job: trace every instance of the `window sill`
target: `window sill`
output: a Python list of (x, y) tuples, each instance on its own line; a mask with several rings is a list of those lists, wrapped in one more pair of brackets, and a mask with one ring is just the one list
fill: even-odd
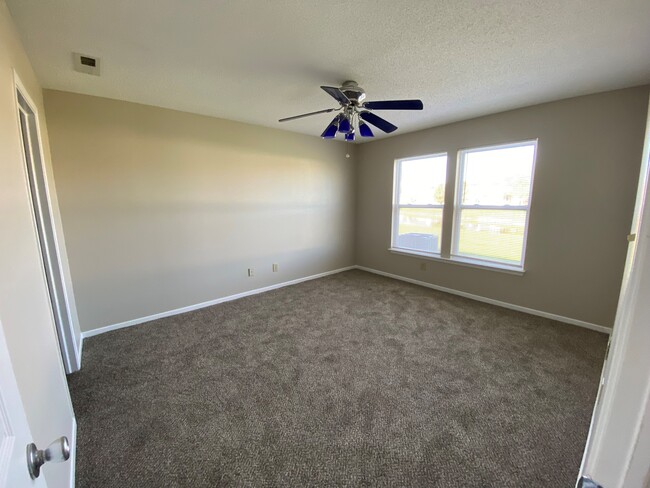
[(427, 253), (418, 251), (394, 248), (387, 249), (392, 253), (402, 255), (421, 258), (444, 263), (494, 271), (521, 276), (525, 275), (525, 270), (519, 267), (498, 263), (492, 263), (474, 259), (454, 256), (447, 258), (443, 257), (438, 254)]

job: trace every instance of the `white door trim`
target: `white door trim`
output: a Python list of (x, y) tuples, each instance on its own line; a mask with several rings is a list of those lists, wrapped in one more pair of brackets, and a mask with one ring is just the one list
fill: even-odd
[[(64, 299), (64, 305), (69, 330), (56, 332), (62, 339), (62, 349), (61, 353), (66, 373), (70, 373), (79, 370), (81, 366), (81, 337), (77, 338), (73, 325), (76, 321), (76, 309), (65, 279), (66, 274), (62, 265), (61, 236), (55, 224), (56, 220), (53, 211), (54, 207), (52, 201), (51, 190), (52, 184), (45, 169), (45, 158), (39, 113), (37, 107), (19, 76), (14, 69), (14, 83), (16, 111), (19, 130), (21, 126), (20, 115), (23, 111), (19, 104), (18, 93), (28, 104), (35, 121), (35, 128), (37, 135), (38, 150), (40, 154), (43, 179), (45, 183), (43, 190), (47, 200), (52, 233), (54, 237), (54, 249), (43, 249), (39, 241), (41, 264), (45, 281), (49, 285), (45, 271), (44, 253), (51, 253), (55, 256), (61, 278), (60, 284)], [(29, 176), (25, 170), (25, 182), (32, 206), (32, 219), (36, 235), (40, 234), (36, 221), (36, 217), (34, 213), (35, 203), (32, 198), (31, 187)], [(56, 312), (52, 310), (53, 318)], [(34, 141), (29, 141), (30, 146)], [(50, 303), (52, 308), (55, 305)]]

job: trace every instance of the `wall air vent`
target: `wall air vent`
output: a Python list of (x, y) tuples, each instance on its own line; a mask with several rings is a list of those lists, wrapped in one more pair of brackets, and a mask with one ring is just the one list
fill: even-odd
[(100, 59), (96, 57), (78, 53), (73, 53), (74, 69), (78, 72), (99, 76), (100, 72)]

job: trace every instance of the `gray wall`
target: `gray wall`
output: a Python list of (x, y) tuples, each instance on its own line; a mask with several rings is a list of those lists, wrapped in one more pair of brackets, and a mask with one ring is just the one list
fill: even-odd
[[(348, 144), (323, 141), (318, 138), (120, 101), (47, 90), (44, 94), (55, 176), (81, 328), (86, 331), (354, 264), (354, 148)], [(272, 273), (272, 262), (280, 264), (280, 272)], [(255, 277), (247, 277), (248, 267), (255, 267)]]
[[(358, 151), (356, 241), (356, 264), (449, 288), (538, 310), (609, 327), (613, 325), (626, 252), (626, 236), (629, 231), (636, 194), (648, 102), (648, 86), (558, 101), (398, 136), (361, 145)], [(518, 276), (427, 260), (427, 271), (420, 271), (421, 258), (390, 254), (392, 184), (394, 159), (446, 151), (454, 164), (459, 149), (531, 139), (539, 139), (526, 257), (526, 274)], [(452, 204), (453, 192), (447, 192), (447, 203)]]

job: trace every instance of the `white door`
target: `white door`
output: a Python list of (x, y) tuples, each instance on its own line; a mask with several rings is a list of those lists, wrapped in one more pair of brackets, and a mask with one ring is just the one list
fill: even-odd
[(20, 397), (2, 326), (0, 323), (0, 488), (11, 488), (34, 487), (43, 488), (47, 486), (43, 476), (33, 481), (29, 473), (26, 460), (26, 446), (33, 441)]
[(614, 328), (610, 341), (609, 355), (606, 359), (580, 475), (588, 477), (605, 488), (647, 488), (650, 483), (650, 345), (650, 224), (650, 108), (639, 182), (637, 198), (629, 241), (627, 258)]
[[(41, 470), (40, 477), (34, 481), (27, 472), (26, 450), (28, 444), (34, 442), (41, 450), (63, 435), (69, 439), (74, 454), (75, 422), (57, 338), (57, 333), (45, 274), (28, 181), (21, 135), (19, 110), (16, 98), (17, 87), (29, 98), (34, 109), (34, 116), (43, 121), (43, 107), (40, 87), (19, 47), (19, 41), (12, 26), (6, 5), (0, 0), (0, 316), (3, 348), (0, 352), (0, 393), (2, 397), (4, 418), (9, 420), (3, 424), (0, 465), (4, 467), (4, 475), (13, 477), (7, 488), (25, 488), (29, 487), (68, 488), (73, 487), (73, 459), (60, 463), (47, 463)], [(40, 123), (44, 148), (43, 157), (49, 161), (46, 127)], [(26, 83), (19, 82), (18, 73)]]

